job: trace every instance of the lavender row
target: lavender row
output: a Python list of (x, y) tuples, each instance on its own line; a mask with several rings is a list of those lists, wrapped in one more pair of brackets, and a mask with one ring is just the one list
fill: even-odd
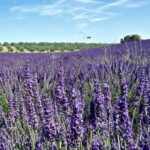
[(126, 44), (109, 47), (65, 54), (7, 54), (0, 54), (0, 142), (0, 149), (5, 150), (9, 149), (14, 150), (18, 149), (23, 150), (50, 150), (54, 149), (63, 150), (73, 150), (71, 149), (81, 150), (149, 150), (150, 146), (150, 70), (150, 53), (149, 48), (150, 42), (145, 41), (136, 44), (137, 51), (135, 51), (135, 42), (128, 45), (129, 49), (126, 49)]

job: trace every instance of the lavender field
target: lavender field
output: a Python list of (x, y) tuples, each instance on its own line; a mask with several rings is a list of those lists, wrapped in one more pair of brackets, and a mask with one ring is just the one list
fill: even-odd
[(45, 53), (38, 54), (0, 53), (0, 150), (150, 150), (150, 40), (143, 40), (138, 42), (132, 42), (96, 48), (73, 52), (63, 53)]

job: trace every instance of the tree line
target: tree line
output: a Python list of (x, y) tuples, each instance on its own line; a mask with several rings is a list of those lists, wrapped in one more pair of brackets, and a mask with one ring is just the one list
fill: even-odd
[(37, 43), (35, 42), (25, 42), (13, 43), (15, 42), (11, 43), (5, 42), (2, 44), (0, 44), (0, 48), (3, 48), (3, 46), (7, 47), (9, 51), (13, 51), (13, 50), (12, 46), (13, 47), (18, 51), (20, 52), (24, 52), (26, 50), (32, 52), (47, 52), (64, 51), (72, 51), (74, 50), (85, 49), (99, 47), (107, 45), (107, 44), (103, 43), (105, 44), (99, 43), (62, 43), (64, 42), (60, 43), (56, 43), (42, 42)]
[[(13, 43), (3, 42), (5, 43), (0, 43), (0, 49), (1, 53), (4, 49), (3, 47), (5, 46), (8, 50), (9, 52), (13, 52), (15, 49), (18, 52), (48, 52), (52, 52), (61, 51), (59, 52), (68, 51), (72, 51), (76, 50), (85, 49), (94, 48), (109, 45), (106, 43), (76, 43), (78, 42), (72, 43), (68, 43), (60, 42), (62, 43), (53, 42), (55, 43), (43, 42), (38, 42), (40, 43), (34, 42), (17, 42), (19, 43), (11, 42)], [(134, 41), (138, 41), (141, 40), (141, 36), (137, 34), (132, 34), (134, 35), (127, 35), (121, 39), (120, 38), (120, 43), (125, 43)]]

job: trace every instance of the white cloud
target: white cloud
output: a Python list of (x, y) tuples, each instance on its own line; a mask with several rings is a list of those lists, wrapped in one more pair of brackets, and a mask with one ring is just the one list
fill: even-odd
[(109, 3), (106, 4), (100, 7), (99, 6), (99, 10), (107, 10), (114, 7), (119, 7), (125, 5), (123, 4), (128, 4), (126, 3), (130, 1), (128, 0), (119, 0)]
[(108, 17), (98, 17), (94, 18), (92, 18), (91, 17), (90, 22), (97, 22), (102, 21), (108, 19)]
[(9, 10), (12, 12), (16, 12), (25, 13), (29, 13), (38, 12), (40, 10), (40, 6), (30, 7), (20, 6), (17, 6), (13, 7)]
[(123, 6), (126, 8), (138, 8), (146, 4), (145, 2), (140, 2), (132, 3), (133, 2), (129, 3), (130, 4)]
[(79, 2), (87, 4), (89, 3), (94, 4), (103, 4), (106, 3), (101, 1), (97, 0), (99, 1), (93, 0), (76, 0), (74, 1)]
[(99, 11), (104, 11), (109, 10), (113, 8), (138, 8), (145, 4), (145, 2), (142, 2), (138, 0), (131, 0), (133, 1), (129, 0), (116, 0), (116, 1), (109, 3), (107, 3), (103, 5), (98, 8)]
[(41, 15), (52, 15), (61, 13), (63, 10), (61, 9), (59, 9), (59, 5), (60, 5), (66, 1), (67, 0), (58, 0), (58, 1), (52, 4), (39, 5), (33, 6), (15, 6), (11, 8), (10, 9), (11, 12), (15, 12), (26, 13), (37, 13)]
[[(77, 23), (80, 27), (84, 27), (91, 23), (103, 21), (112, 17), (119, 15), (115, 12), (115, 8), (120, 8), (124, 9), (131, 8), (136, 8), (140, 7), (143, 3), (142, 3), (138, 0), (133, 0), (131, 3), (131, 0), (116, 0), (112, 2), (105, 2), (97, 0), (69, 0), (71, 1), (65, 0), (58, 0), (53, 3), (46, 4), (46, 3), (40, 5), (30, 6), (15, 6), (9, 9), (13, 13), (33, 13), (37, 14), (41, 16), (56, 16), (60, 15), (66, 17), (71, 20)], [(112, 11), (113, 9), (113, 13)], [(79, 22), (80, 20), (80, 24)]]

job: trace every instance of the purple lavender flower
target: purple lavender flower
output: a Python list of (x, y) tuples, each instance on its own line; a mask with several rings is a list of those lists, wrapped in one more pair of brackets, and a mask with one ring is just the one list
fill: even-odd
[[(84, 101), (82, 101), (81, 97), (82, 97), (80, 92), (78, 92), (80, 91), (75, 88), (72, 88), (70, 98), (71, 96), (71, 101), (70, 106), (72, 110), (73, 108), (72, 109), (73, 105), (71, 104), (75, 103), (73, 102), (77, 100), (75, 99), (80, 99), (82, 103), (84, 109), (84, 106), (85, 108)], [(68, 112), (68, 114), (69, 114), (69, 113)]]
[(71, 147), (75, 147), (75, 148), (79, 147), (81, 138), (82, 138), (83, 132), (84, 130), (82, 126), (83, 120), (83, 106), (80, 99), (77, 96), (73, 103), (73, 111), (71, 120), (70, 129), (69, 133), (67, 134), (69, 135), (68, 138), (68, 142)]
[(136, 90), (135, 91), (135, 92), (132, 99), (131, 100), (129, 104), (129, 108), (132, 109), (139, 107), (140, 101), (142, 97), (144, 88), (144, 81), (145, 77), (144, 79), (145, 72), (143, 69), (140, 76), (140, 80)]
[(33, 84), (32, 77), (30, 72), (29, 65), (27, 62), (24, 69), (24, 99), (25, 101), (26, 99), (27, 105), (29, 120), (30, 127), (33, 129), (37, 129), (39, 124), (39, 119), (37, 115), (34, 107), (33, 98)]
[(95, 82), (94, 85), (94, 91), (95, 97), (98, 97), (101, 91), (99, 83)]
[(55, 140), (53, 139), (55, 138), (57, 134), (57, 130), (55, 122), (53, 116), (54, 116), (54, 112), (52, 104), (49, 99), (46, 95), (43, 96), (44, 106), (44, 120), (45, 118), (44, 125), (44, 131), (45, 137), (51, 140)]
[(96, 113), (97, 103), (96, 104), (98, 97), (99, 99), (100, 92), (100, 88), (99, 84), (95, 82), (94, 86), (94, 90), (93, 99), (90, 104), (90, 115), (89, 116), (90, 122), (94, 128), (97, 126), (97, 123), (96, 119), (97, 117)]
[(127, 141), (127, 148), (125, 149), (130, 150), (135, 150), (139, 149), (139, 148), (133, 139), (130, 139), (130, 141)]
[(124, 71), (123, 62), (120, 62), (119, 67), (119, 73), (120, 83), (120, 87), (121, 97), (127, 97), (128, 95), (128, 87), (126, 82), (125, 75)]
[(56, 146), (57, 145), (51, 145), (49, 149), (50, 150), (58, 150)]
[(65, 147), (67, 145), (66, 132), (64, 125), (60, 125), (59, 129), (60, 127), (59, 132), (60, 140), (63, 146)]
[(115, 130), (116, 134), (120, 136), (126, 141), (127, 147), (127, 148), (130, 147), (136, 147), (136, 145), (134, 141), (133, 143), (132, 132), (132, 126), (129, 115), (127, 103), (125, 98), (121, 98), (123, 99), (118, 99), (120, 100), (116, 101), (114, 108), (115, 112), (114, 111), (115, 116), (114, 114), (115, 118), (114, 116)]
[(33, 81), (30, 69), (29, 64), (29, 63), (28, 61), (25, 65), (23, 72), (24, 74), (23, 75), (24, 85), (24, 89), (26, 93), (25, 97), (26, 96), (27, 96), (25, 99), (29, 98), (28, 97), (29, 96), (34, 97), (33, 90)]
[(43, 120), (44, 122), (44, 113), (43, 106), (41, 100), (41, 96), (40, 96), (38, 87), (37, 76), (35, 75), (33, 79), (33, 90), (34, 98), (36, 99), (37, 109), (39, 113), (40, 119), (41, 122), (44, 123)]
[(36, 141), (35, 148), (35, 150), (44, 150), (44, 148), (42, 142), (42, 138), (40, 137), (38, 137)]
[(96, 103), (92, 100), (90, 104), (90, 116), (89, 114), (90, 125), (91, 123), (94, 129), (97, 125), (96, 118), (97, 120), (96, 111)]
[(139, 114), (138, 121), (140, 122), (139, 125), (139, 134), (140, 140), (139, 138), (140, 143), (140, 147), (144, 149), (145, 148), (150, 146), (150, 142), (148, 141), (150, 141), (149, 136), (150, 136), (149, 132), (150, 124), (150, 91), (148, 82), (148, 78), (146, 76), (145, 79), (145, 83), (144, 87), (143, 100), (142, 100), (140, 105)]
[(120, 135), (126, 140), (130, 139), (132, 136), (132, 127), (129, 116), (128, 111), (127, 102), (126, 104), (126, 100), (127, 99), (123, 98), (117, 101), (116, 102), (115, 107), (114, 105), (115, 109), (114, 107), (115, 111), (115, 125), (117, 133)]
[(69, 107), (69, 103), (68, 99), (66, 95), (65, 89), (64, 76), (64, 71), (62, 67), (60, 67), (58, 71), (56, 86), (55, 91), (56, 100), (59, 108), (59, 111), (63, 112), (67, 114), (68, 114), (69, 110), (70, 112)]
[(94, 139), (92, 143), (92, 150), (103, 150), (103, 147), (100, 141), (101, 140), (95, 139)]
[[(145, 116), (146, 118), (150, 116), (149, 108), (150, 104), (150, 91), (149, 86), (148, 79), (149, 78), (145, 77), (144, 89), (143, 94), (143, 99), (141, 101), (139, 111), (139, 116), (140, 120), (144, 119)], [(148, 118), (147, 120), (149, 120)]]
[(150, 138), (150, 133), (148, 132), (147, 132), (146, 128), (145, 128), (141, 129), (141, 131), (139, 137), (140, 137), (139, 142), (139, 146), (142, 150), (146, 150), (149, 149), (150, 145), (150, 140), (149, 136)]
[(12, 90), (10, 84), (8, 84), (8, 99), (9, 107), (9, 111), (8, 115), (10, 123), (13, 124), (15, 123), (15, 117), (13, 105), (13, 95)]
[(91, 100), (90, 111), (90, 121), (92, 125), (94, 130), (95, 130), (95, 132), (97, 131), (104, 135), (108, 135), (107, 130), (107, 123), (108, 125), (107, 118), (106, 110), (105, 106), (104, 95), (101, 93), (100, 88), (98, 83), (95, 83), (94, 86), (94, 94), (92, 102)]
[(22, 115), (22, 119), (24, 127), (28, 122), (28, 117), (25, 105), (24, 103), (26, 102), (24, 100), (21, 96), (21, 108), (22, 112), (21, 110)]
[(113, 108), (111, 102), (112, 96), (111, 95), (110, 86), (108, 84), (104, 84), (104, 94), (106, 109), (108, 118), (109, 124), (108, 122), (109, 130), (110, 132), (113, 127), (114, 125), (113, 118), (113, 114), (112, 116), (113, 112)]
[(8, 132), (4, 129), (1, 129), (0, 134), (0, 150), (8, 150), (10, 148), (10, 144), (13, 149), (14, 148), (13, 145), (11, 145), (11, 142), (13, 141), (10, 141)]
[(39, 124), (39, 119), (35, 111), (34, 105), (32, 100), (31, 97), (28, 97), (27, 110), (28, 108), (29, 121), (30, 127), (33, 129), (37, 129)]

